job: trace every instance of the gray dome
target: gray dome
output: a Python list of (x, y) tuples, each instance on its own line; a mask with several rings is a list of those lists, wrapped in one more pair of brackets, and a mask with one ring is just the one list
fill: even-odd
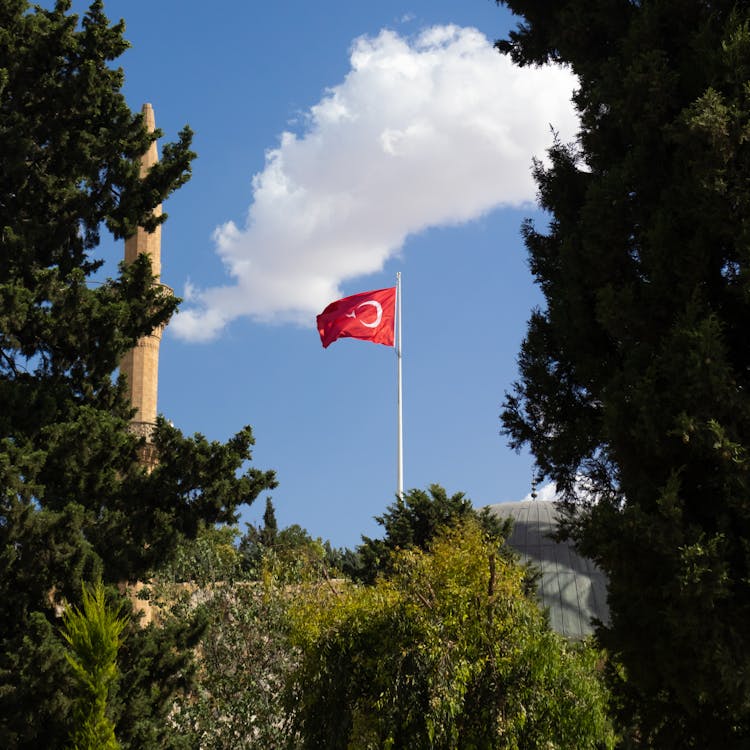
[(501, 518), (511, 517), (514, 522), (513, 533), (507, 542), (520, 553), (523, 561), (533, 563), (541, 572), (539, 584), (539, 596), (542, 603), (549, 610), (551, 627), (557, 632), (571, 639), (581, 639), (593, 633), (592, 618), (600, 620), (605, 624), (609, 622), (605, 574), (590, 560), (579, 555), (570, 542), (557, 542), (550, 537), (557, 530), (557, 513), (554, 502), (539, 500), (501, 503), (488, 506), (490, 511)]

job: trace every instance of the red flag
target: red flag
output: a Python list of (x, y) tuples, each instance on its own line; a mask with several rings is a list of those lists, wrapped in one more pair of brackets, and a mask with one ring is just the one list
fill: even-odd
[(349, 337), (370, 341), (388, 346), (394, 346), (394, 334), (396, 287), (392, 287), (358, 294), (338, 300), (328, 305), (322, 313), (317, 316), (317, 325), (323, 347), (326, 348), (337, 339)]

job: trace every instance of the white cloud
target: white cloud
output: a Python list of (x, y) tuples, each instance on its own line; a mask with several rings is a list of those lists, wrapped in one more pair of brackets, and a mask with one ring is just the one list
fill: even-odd
[(191, 305), (175, 318), (170, 328), (185, 339), (204, 340), (215, 337), (228, 322), (242, 315), (258, 320), (313, 324), (316, 312), (341, 295), (341, 282), (376, 272), (400, 250), (406, 238), (427, 228), (468, 222), (500, 206), (517, 206), (534, 200), (535, 190), (530, 170), (533, 156), (541, 157), (552, 142), (551, 126), (567, 141), (576, 133), (577, 122), (570, 99), (576, 80), (568, 70), (556, 67), (518, 68), (494, 49), (491, 42), (475, 29), (439, 25), (409, 39), (390, 31), (356, 40), (351, 51), (351, 69), (342, 83), (332, 88), (307, 114), (304, 133), (283, 132), (278, 147), (267, 152), (264, 170), (253, 178), (252, 202), (242, 229), (230, 221), (215, 230), (214, 243), (233, 284), (201, 290), (190, 285)]
[[(563, 495), (559, 493), (555, 482), (550, 482), (535, 490), (535, 495), (531, 492), (522, 499), (524, 501), (532, 501), (532, 500), (549, 502), (553, 501), (557, 502), (563, 500)], [(582, 502), (597, 503), (597, 497), (592, 481), (582, 474), (576, 476), (575, 490), (578, 502)]]
[(558, 494), (556, 485), (553, 481), (544, 485), (540, 488), (526, 495), (521, 501), (540, 501), (545, 502), (558, 501), (562, 498)]

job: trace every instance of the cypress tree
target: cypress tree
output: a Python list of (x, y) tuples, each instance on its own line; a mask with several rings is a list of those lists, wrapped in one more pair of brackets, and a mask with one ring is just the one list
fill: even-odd
[(520, 356), (520, 379), (506, 401), (503, 422), (514, 446), (530, 445), (541, 474), (553, 478), (570, 499), (586, 505), (586, 513), (569, 519), (568, 530), (609, 575), (612, 622), (599, 636), (620, 666), (616, 674), (623, 719), (637, 745), (671, 748), (747, 747), (750, 742), (750, 466), (750, 209), (750, 8), (746, 2), (693, 0), (507, 0), (504, 4), (525, 19), (498, 47), (523, 65), (556, 61), (570, 65), (580, 81), (574, 100), (582, 121), (578, 142), (553, 146), (549, 166), (535, 165), (540, 201), (551, 217), (548, 227), (523, 227), (532, 271), (545, 297), (545, 306), (533, 313)]

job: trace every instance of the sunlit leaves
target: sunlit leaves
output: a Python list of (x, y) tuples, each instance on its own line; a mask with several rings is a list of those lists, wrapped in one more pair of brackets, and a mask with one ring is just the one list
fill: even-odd
[(549, 630), (535, 602), (523, 593), (524, 572), (498, 553), (496, 541), (488, 541), (477, 522), (470, 520), (438, 533), (427, 551), (411, 548), (393, 554), (392, 572), (369, 586), (344, 586), (336, 592), (320, 588), (315, 596), (301, 596), (293, 611), (295, 636), (302, 650), (302, 663), (296, 678), (299, 724), (305, 747), (346, 748), (350, 747), (471, 748), (562, 747), (610, 747), (614, 739), (606, 717), (606, 696), (598, 680), (594, 653), (567, 645)]

